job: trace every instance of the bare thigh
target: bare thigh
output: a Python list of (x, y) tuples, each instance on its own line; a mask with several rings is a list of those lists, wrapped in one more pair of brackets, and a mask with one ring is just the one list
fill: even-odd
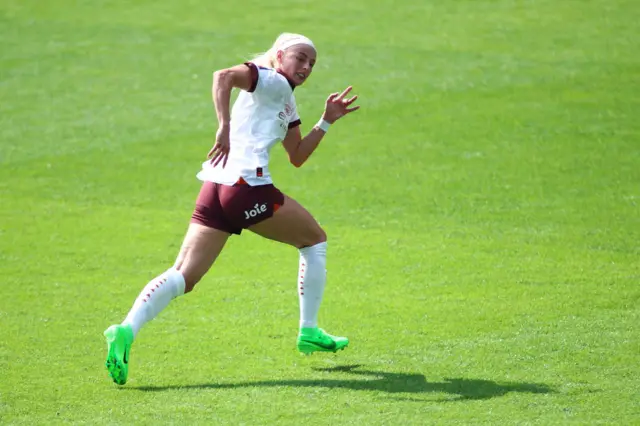
[(191, 223), (189, 227), (178, 256), (175, 263), (174, 267), (181, 272), (185, 279), (185, 292), (191, 291), (197, 282), (203, 277), (213, 264), (223, 248), (230, 234), (226, 232), (195, 223)]
[(288, 244), (299, 248), (311, 246), (326, 241), (327, 237), (324, 231), (312, 215), (301, 205), (293, 199), (285, 195), (285, 200), (284, 205), (277, 210), (271, 217), (247, 228), (251, 231), (266, 238)]

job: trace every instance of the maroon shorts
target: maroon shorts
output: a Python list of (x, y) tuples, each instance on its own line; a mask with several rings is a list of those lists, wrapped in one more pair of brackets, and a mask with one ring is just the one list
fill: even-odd
[(272, 216), (276, 210), (284, 204), (284, 196), (273, 184), (256, 186), (251, 186), (245, 183), (238, 183), (233, 186), (204, 181), (196, 202), (196, 206), (192, 216), (191, 223), (196, 223), (230, 233), (240, 234), (243, 229), (256, 224)]

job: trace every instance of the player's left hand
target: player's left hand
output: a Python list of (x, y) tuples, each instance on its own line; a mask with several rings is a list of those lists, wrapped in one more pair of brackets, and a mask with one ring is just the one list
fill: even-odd
[(348, 114), (357, 110), (361, 107), (359, 106), (350, 106), (358, 99), (357, 95), (350, 97), (352, 98), (345, 99), (346, 95), (352, 90), (352, 86), (348, 86), (342, 93), (332, 93), (327, 99), (325, 105), (325, 110), (322, 118), (326, 121), (331, 124)]

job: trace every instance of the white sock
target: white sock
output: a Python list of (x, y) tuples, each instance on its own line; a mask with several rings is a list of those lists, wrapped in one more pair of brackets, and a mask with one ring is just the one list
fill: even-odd
[(131, 326), (135, 337), (144, 324), (156, 317), (170, 302), (173, 299), (184, 294), (185, 286), (184, 276), (177, 269), (172, 268), (150, 281), (144, 288), (135, 301), (125, 320), (121, 323)]
[(326, 259), (327, 243), (323, 242), (312, 246), (300, 249), (298, 284), (300, 308), (300, 327), (317, 327), (318, 312), (321, 304), (326, 282)]

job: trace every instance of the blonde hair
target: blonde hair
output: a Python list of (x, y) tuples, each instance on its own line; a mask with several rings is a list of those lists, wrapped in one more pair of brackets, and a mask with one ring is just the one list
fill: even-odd
[(277, 66), (277, 52), (280, 50), (285, 50), (292, 46), (294, 41), (300, 39), (301, 43), (313, 45), (309, 39), (301, 34), (291, 33), (281, 33), (270, 48), (265, 52), (257, 55), (250, 61), (259, 66), (274, 68)]

